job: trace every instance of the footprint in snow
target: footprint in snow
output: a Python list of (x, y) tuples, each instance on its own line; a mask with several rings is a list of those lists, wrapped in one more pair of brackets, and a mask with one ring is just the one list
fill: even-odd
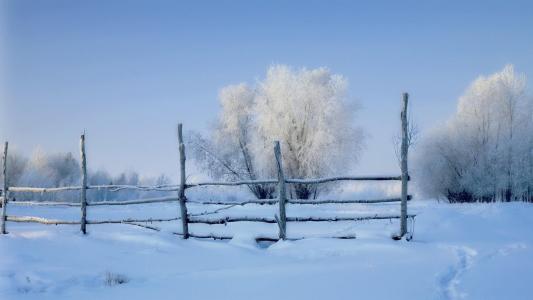
[(454, 254), (456, 258), (456, 263), (450, 267), (445, 273), (441, 275), (438, 281), (438, 284), (442, 299), (452, 300), (465, 298), (466, 293), (460, 291), (458, 287), (461, 281), (461, 277), (467, 269), (469, 269), (472, 265), (474, 258), (477, 254), (477, 250), (464, 246), (459, 247), (453, 247), (452, 249)]

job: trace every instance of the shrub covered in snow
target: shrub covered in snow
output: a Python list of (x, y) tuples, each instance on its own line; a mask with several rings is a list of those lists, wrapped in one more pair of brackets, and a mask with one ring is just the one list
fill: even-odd
[(129, 278), (126, 276), (122, 274), (115, 273), (107, 271), (104, 275), (104, 284), (107, 286), (114, 286), (124, 284), (129, 282)]

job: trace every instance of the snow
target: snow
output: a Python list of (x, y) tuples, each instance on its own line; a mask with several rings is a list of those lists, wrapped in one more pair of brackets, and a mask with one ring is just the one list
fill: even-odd
[[(257, 233), (277, 235), (276, 224), (260, 224), (240, 223), (212, 226), (192, 224), (191, 231), (199, 233), (215, 232), (236, 235), (232, 241), (183, 240), (169, 232), (180, 230), (180, 221), (150, 225), (162, 227), (162, 232), (158, 232), (130, 225), (90, 225), (86, 237), (80, 234), (77, 226), (49, 226), (37, 224), (8, 223), (8, 235), (0, 237), (0, 299), (323, 299), (531, 299), (533, 288), (529, 281), (533, 276), (533, 206), (525, 203), (508, 203), (452, 205), (430, 201), (414, 200), (409, 205), (410, 212), (417, 213), (413, 242), (393, 241), (389, 236), (398, 229), (398, 222), (389, 220), (360, 222), (288, 224), (288, 235), (315, 235), (339, 232), (357, 234), (356, 240), (317, 238), (256, 244), (252, 237)], [(88, 219), (130, 217), (170, 217), (178, 214), (177, 204), (151, 204), (125, 207), (89, 207)], [(389, 213), (399, 211), (399, 204), (332, 206), (334, 205), (288, 207), (288, 216), (302, 215), (367, 214), (377, 211)], [(79, 216), (79, 208), (12, 206), (7, 208), (11, 215), (32, 215), (76, 220)], [(276, 206), (239, 206), (219, 212), (223, 215), (239, 214), (268, 215), (275, 212)], [(203, 212), (206, 208), (191, 206), (191, 213)], [(122, 283), (107, 284), (110, 279), (121, 279)]]

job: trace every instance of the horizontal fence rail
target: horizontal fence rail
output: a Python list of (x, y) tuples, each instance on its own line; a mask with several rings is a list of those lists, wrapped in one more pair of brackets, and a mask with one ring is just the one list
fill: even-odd
[(203, 182), (188, 184), (187, 183), (186, 188), (198, 187), (203, 186), (233, 186), (248, 185), (252, 185), (273, 184), (277, 184), (279, 180), (275, 179), (267, 179), (265, 180), (247, 180), (243, 181), (225, 182)]
[[(383, 215), (375, 214), (373, 215), (364, 216), (342, 217), (286, 217), (286, 222), (327, 222), (350, 221), (379, 220), (388, 219), (397, 219), (401, 218), (401, 215)], [(230, 216), (222, 218), (205, 218), (197, 217), (189, 218), (189, 223), (199, 223), (212, 225), (219, 224), (224, 224), (236, 222), (254, 222), (269, 223), (273, 224), (277, 223), (276, 218), (258, 217), (228, 217)], [(409, 215), (406, 217), (414, 217), (417, 215)]]
[[(413, 198), (407, 192), (409, 177), (407, 170), (407, 137), (407, 103), (408, 95), (404, 93), (401, 117), (402, 125), (402, 140), (400, 157), (401, 163), (401, 176), (339, 176), (307, 179), (287, 178), (284, 171), (279, 141), (275, 143), (274, 151), (278, 178), (234, 181), (210, 181), (191, 183), (186, 182), (185, 149), (182, 132), (182, 124), (178, 125), (179, 174), (180, 184), (172, 184), (148, 186), (132, 185), (89, 185), (87, 181), (87, 172), (85, 146), (85, 134), (81, 135), (80, 143), (81, 181), (79, 186), (51, 187), (12, 187), (8, 185), (7, 159), (8, 155), (8, 142), (4, 144), (3, 161), (3, 188), (0, 200), (2, 205), (0, 230), (3, 235), (7, 233), (5, 223), (10, 222), (36, 223), (50, 225), (80, 225), (80, 229), (85, 235), (86, 225), (109, 224), (128, 224), (159, 231), (159, 228), (139, 223), (180, 221), (182, 232), (172, 232), (184, 238), (192, 237), (197, 238), (232, 239), (230, 235), (198, 234), (189, 231), (189, 224), (200, 224), (213, 225), (237, 222), (255, 222), (277, 224), (279, 231), (278, 236), (258, 235), (255, 240), (275, 241), (281, 239), (299, 239), (305, 237), (288, 236), (286, 222), (333, 222), (400, 219), (400, 232), (392, 238), (400, 239), (407, 234), (407, 219), (414, 219), (416, 215), (407, 213), (407, 202)], [(340, 181), (401, 181), (401, 196), (377, 199), (292, 199), (287, 197), (287, 184), (310, 185), (334, 182)], [(357, 216), (346, 216), (316, 217), (312, 216), (298, 217), (286, 216), (286, 205), (362, 204), (394, 203), (398, 201), (401, 205), (400, 214), (377, 214)], [(132, 218), (117, 220), (95, 220), (87, 218), (87, 207), (149, 204), (179, 202), (180, 216), (165, 218)], [(189, 200), (186, 195), (186, 189), (205, 186), (242, 186), (245, 185), (277, 185), (277, 199), (256, 199), (243, 201)], [(6, 210), (8, 203), (16, 205), (81, 207), (81, 217), (79, 221), (60, 220), (31, 216), (15, 216), (7, 215)], [(121, 201), (87, 201), (87, 190), (103, 190), (111, 192), (118, 192), (128, 190), (175, 193), (168, 196), (136, 199)], [(236, 216), (216, 217), (209, 217), (205, 215), (214, 215), (223, 210), (250, 204), (261, 205), (276, 205), (280, 208), (275, 215), (270, 217)], [(78, 202), (38, 201), (10, 201), (10, 193), (54, 193), (78, 191), (80, 197)], [(188, 212), (187, 204), (208, 205), (220, 205), (225, 207), (192, 215)], [(352, 234), (331, 234), (322, 237), (350, 239), (356, 236)]]
[(174, 185), (165, 185), (147, 186), (125, 185), (89, 185), (86, 189), (99, 190), (106, 190), (112, 192), (116, 192), (126, 190), (152, 191), (158, 191), (169, 192), (178, 190), (178, 186)]
[[(357, 238), (355, 234), (339, 234), (327, 235), (321, 234), (323, 235), (299, 236), (295, 236), (287, 237), (286, 240), (293, 241), (301, 240), (307, 238), (323, 238), (346, 239), (353, 239)], [(201, 239), (227, 240), (233, 239), (233, 236), (229, 235), (220, 235), (212, 233), (206, 234), (198, 234), (190, 233), (189, 236), (194, 238)], [(269, 235), (259, 235), (255, 237), (256, 242), (275, 242), (279, 240), (279, 236)], [(178, 232), (174, 232), (172, 233), (179, 236), (183, 236), (183, 234)]]
[(71, 191), (82, 190), (81, 186), (68, 186), (66, 187), (47, 188), (31, 187), (10, 187), (9, 190), (11, 192), (17, 192), (36, 193), (45, 193), (58, 192)]
[(81, 205), (80, 203), (70, 202), (64, 202), (38, 201), (12, 201), (11, 200), (10, 205), (32, 206), (65, 206), (76, 207), (80, 207)]
[[(328, 204), (365, 204), (401, 202), (401, 198), (385, 198), (381, 199), (369, 199), (347, 200), (341, 200), (327, 199), (321, 200), (299, 199), (287, 199), (287, 204), (311, 205)], [(242, 206), (250, 204), (267, 205), (278, 205), (278, 199), (259, 199), (257, 200), (250, 200), (238, 202), (226, 201), (209, 200), (205, 201), (191, 200), (187, 200), (187, 203), (192, 203), (206, 205), (238, 205)], [(408, 201), (412, 200), (412, 195), (408, 195), (407, 200)]]
[[(175, 185), (161, 186), (146, 186), (124, 185), (90, 185), (85, 188), (88, 190), (107, 190), (112, 192), (116, 192), (124, 190), (156, 191), (176, 191), (177, 189)], [(80, 186), (68, 186), (64, 187), (55, 187), (51, 188), (33, 187), (10, 187), (10, 192), (42, 193), (62, 192), (69, 191), (77, 191), (83, 188)]]
[(337, 177), (322, 178), (310, 179), (286, 179), (286, 183), (305, 184), (318, 184), (337, 181), (397, 181), (402, 180), (402, 176), (392, 176), (382, 177), (378, 176), (370, 177), (346, 176), (341, 176)]
[(180, 218), (178, 217), (173, 217), (171, 218), (150, 218), (138, 219), (130, 218), (122, 220), (89, 220), (88, 219), (87, 224), (111, 224), (130, 223), (145, 223), (160, 222), (164, 222), (180, 220)]
[[(401, 176), (338, 176), (340, 177), (335, 177), (308, 179), (295, 179), (291, 178), (285, 179), (285, 182), (291, 184), (318, 184), (339, 181), (396, 181), (401, 180)], [(89, 190), (106, 190), (112, 192), (116, 192), (126, 190), (153, 191), (168, 192), (179, 191), (179, 185), (173, 185), (142, 186), (130, 185), (88, 185), (86, 189)], [(252, 185), (275, 184), (280, 182), (276, 179), (268, 179), (264, 180), (253, 180), (221, 182), (222, 181), (190, 183), (186, 184), (186, 188), (190, 188), (206, 186), (229, 186)], [(44, 193), (71, 191), (77, 191), (83, 188), (80, 186), (67, 186), (65, 187), (52, 187), (48, 188), (38, 187), (10, 187), (10, 192)]]
[[(403, 200), (400, 198), (384, 198), (382, 199), (370, 199), (348, 200), (335, 200), (331, 199), (319, 200), (292, 199), (288, 199), (288, 204), (300, 204), (307, 205), (330, 204), (372, 204), (383, 203), (400, 202)], [(409, 194), (406, 200), (408, 201), (412, 200), (412, 196)]]
[[(382, 199), (378, 199), (342, 200), (319, 200), (297, 199), (288, 199), (287, 204), (309, 205), (332, 204), (367, 204), (382, 203), (401, 202), (401, 198), (384, 198)], [(175, 202), (179, 201), (179, 198), (174, 196), (165, 197), (147, 198), (135, 200), (104, 201), (92, 202), (88, 202), (86, 206), (117, 206), (124, 205), (147, 204), (156, 203)], [(210, 200), (206, 201), (188, 200), (185, 202), (203, 205), (223, 205), (242, 206), (251, 204), (264, 205), (278, 205), (278, 199), (257, 199), (238, 202), (230, 201), (222, 201)], [(12, 201), (9, 203), (13, 205), (30, 206), (62, 206), (79, 207), (80, 203), (70, 202), (46, 201)], [(407, 201), (412, 200), (412, 196), (408, 195)]]
[(6, 216), (6, 220), (8, 221), (15, 222), (36, 223), (52, 225), (58, 225), (62, 224), (69, 225), (78, 225), (81, 223), (78, 221), (69, 221), (53, 219), (49, 219), (45, 218), (30, 216)]
[(179, 198), (175, 196), (170, 196), (168, 197), (163, 197), (147, 198), (135, 200), (119, 201), (108, 201), (88, 202), (87, 205), (90, 206), (101, 206), (108, 205), (106, 206), (127, 205), (144, 204), (153, 203), (174, 202), (179, 200)]

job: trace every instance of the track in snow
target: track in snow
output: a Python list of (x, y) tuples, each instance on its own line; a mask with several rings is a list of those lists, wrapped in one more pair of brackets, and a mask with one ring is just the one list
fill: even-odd
[(458, 289), (460, 283), (460, 279), (462, 275), (466, 270), (470, 268), (473, 262), (474, 257), (477, 255), (477, 251), (471, 248), (464, 246), (458, 247), (452, 247), (457, 262), (446, 271), (440, 278), (438, 282), (440, 292), (441, 292), (442, 299), (452, 300), (464, 298), (465, 294)]

